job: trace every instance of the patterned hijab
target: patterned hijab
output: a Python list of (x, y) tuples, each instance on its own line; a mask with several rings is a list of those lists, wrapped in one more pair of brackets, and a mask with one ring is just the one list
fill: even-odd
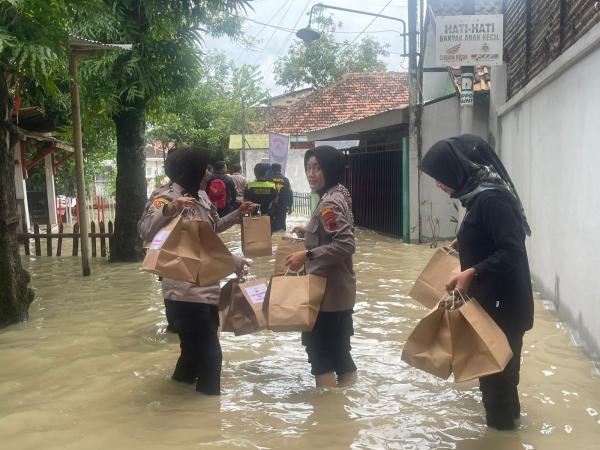
[(509, 192), (513, 198), (513, 206), (521, 219), (525, 234), (530, 235), (531, 231), (520, 199), (512, 181), (500, 159), (486, 141), (478, 136), (466, 134), (442, 140), (433, 145), (426, 154), (419, 167), (422, 171), (454, 190), (452, 197), (458, 199), (467, 210), (477, 195), (486, 190), (501, 190)]

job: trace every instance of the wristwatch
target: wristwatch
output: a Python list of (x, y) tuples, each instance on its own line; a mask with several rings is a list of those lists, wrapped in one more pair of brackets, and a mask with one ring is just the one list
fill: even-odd
[(305, 254), (306, 254), (307, 259), (311, 261), (313, 260), (313, 254), (311, 250), (307, 250)]

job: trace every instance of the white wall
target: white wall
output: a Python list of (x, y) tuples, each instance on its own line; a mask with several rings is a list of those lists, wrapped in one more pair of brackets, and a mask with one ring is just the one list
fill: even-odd
[[(429, 241), (432, 237), (429, 218), (431, 214), (431, 203), (433, 207), (433, 219), (439, 219), (440, 228), (439, 238), (454, 238), (456, 224), (451, 222), (450, 218), (458, 215), (453, 205), (455, 201), (437, 187), (434, 180), (421, 171), (420, 176), (420, 206), (421, 216), (422, 238)], [(457, 96), (424, 106), (422, 124), (422, 141), (423, 157), (433, 144), (442, 139), (460, 134), (459, 107)]]
[(15, 164), (14, 169), (15, 177), (14, 175), (16, 197), (19, 215), (19, 221), (20, 223), (19, 230), (26, 233), (31, 227), (30, 221), (26, 191), (26, 183), (23, 177), (20, 144), (18, 143), (13, 147)]
[(156, 182), (156, 176), (159, 174), (164, 174), (164, 163), (162, 158), (146, 158), (146, 168), (147, 192), (147, 196), (150, 196), (151, 193), (160, 186)]
[[(304, 159), (305, 149), (289, 149), (285, 176), (289, 178), (293, 192), (310, 192), (310, 188), (306, 179), (304, 167)], [(269, 158), (268, 149), (246, 149), (245, 153), (246, 157), (246, 173), (249, 182), (255, 179), (253, 170), (256, 164), (262, 162), (268, 162)]]
[[(528, 243), (529, 258), (533, 277), (537, 288), (554, 301), (559, 314), (571, 323), (590, 351), (600, 354), (600, 289), (596, 283), (600, 269), (600, 185), (598, 179), (600, 164), (600, 87), (593, 75), (600, 72), (600, 28), (598, 25), (588, 36), (577, 43), (530, 83), (529, 95), (510, 101), (500, 113), (499, 134), (501, 141), (501, 156), (520, 194), (533, 231)], [(595, 44), (584, 49), (580, 44), (589, 43), (595, 31)], [(579, 52), (579, 59), (574, 59), (575, 52)]]

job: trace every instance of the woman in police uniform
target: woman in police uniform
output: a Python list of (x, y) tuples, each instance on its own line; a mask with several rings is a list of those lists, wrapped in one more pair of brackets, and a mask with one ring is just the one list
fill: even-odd
[[(176, 381), (192, 384), (196, 382), (196, 390), (207, 395), (219, 395), (222, 355), (217, 332), (219, 325), (218, 305), (220, 292), (219, 284), (204, 287), (163, 277), (162, 282), (167, 314), (179, 336), (181, 352), (172, 379)], [(152, 241), (155, 235), (174, 218), (185, 209), (194, 218), (209, 222), (218, 233), (240, 222), (243, 214), (251, 212), (254, 205), (248, 202), (242, 204), (238, 210), (222, 218), (203, 190), (199, 192), (200, 185), (207, 178), (208, 151), (200, 148), (181, 148), (170, 152), (165, 165), (168, 176), (173, 183), (159, 189), (148, 202), (144, 213), (138, 224), (138, 230), (143, 240)], [(236, 264), (236, 271), (241, 272), (244, 260), (234, 257)]]
[(344, 156), (335, 148), (328, 146), (321, 146), (306, 152), (304, 160), (307, 178), (311, 188), (319, 193), (320, 200), (308, 224), (304, 227), (295, 227), (294, 232), (305, 238), (306, 251), (294, 253), (288, 256), (286, 263), (294, 272), (305, 266), (307, 273), (321, 276), (327, 279), (325, 293), (313, 331), (302, 334), (302, 341), (305, 346), (311, 366), (311, 372), (316, 378), (316, 386), (321, 387), (332, 387), (353, 381), (356, 377), (356, 367), (350, 353), (350, 338), (353, 334), (353, 322), (352, 317), (356, 293), (356, 282), (353, 266), (352, 256), (355, 251), (352, 216), (345, 197), (338, 184), (344, 177)]

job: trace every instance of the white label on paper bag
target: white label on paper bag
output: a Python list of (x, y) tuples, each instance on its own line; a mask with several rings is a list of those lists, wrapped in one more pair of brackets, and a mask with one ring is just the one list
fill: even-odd
[(263, 303), (266, 295), (267, 289), (267, 285), (264, 283), (262, 283), (257, 285), (245, 288), (243, 288), (247, 293), (251, 300), (253, 304), (258, 304)]
[(155, 236), (150, 246), (150, 249), (153, 250), (161, 248), (161, 247), (169, 235), (171, 231), (166, 231), (162, 230), (164, 231), (159, 231)]

